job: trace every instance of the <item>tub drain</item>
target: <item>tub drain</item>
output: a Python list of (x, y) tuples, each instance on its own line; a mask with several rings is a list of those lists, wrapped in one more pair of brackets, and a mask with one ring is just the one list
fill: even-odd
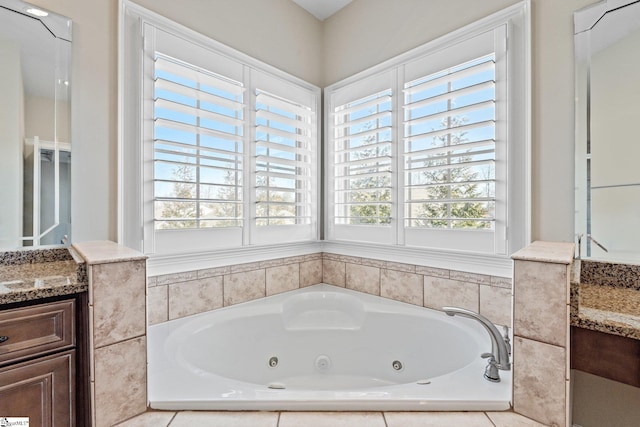
[(403, 369), (403, 365), (400, 361), (396, 360), (392, 362), (392, 365), (393, 369), (397, 371), (401, 371)]

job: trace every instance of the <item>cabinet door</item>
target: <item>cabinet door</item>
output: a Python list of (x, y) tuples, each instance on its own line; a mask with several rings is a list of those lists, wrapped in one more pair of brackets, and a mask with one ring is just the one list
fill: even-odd
[(29, 417), (30, 427), (63, 427), (75, 425), (74, 412), (74, 392), (75, 380), (74, 376), (75, 356), (75, 349), (50, 356), (41, 358), (0, 369), (0, 417)]
[(0, 344), (0, 366), (41, 355), (49, 353), (55, 350), (69, 348), (75, 344), (75, 329), (74, 325), (75, 313), (75, 300), (66, 300), (51, 303), (41, 304), (9, 310), (0, 311), (0, 335), (9, 338)]

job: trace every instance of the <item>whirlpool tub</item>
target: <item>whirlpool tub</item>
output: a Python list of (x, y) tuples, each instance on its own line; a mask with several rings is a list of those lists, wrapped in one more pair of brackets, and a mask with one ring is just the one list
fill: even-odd
[(495, 384), (482, 378), (486, 362), (479, 355), (492, 349), (488, 333), (475, 321), (457, 316), (450, 317), (440, 312), (328, 285), (321, 284), (152, 326), (148, 330), (148, 382), (150, 406), (157, 409), (233, 410), (504, 410), (511, 406), (511, 371), (500, 371), (502, 381)]

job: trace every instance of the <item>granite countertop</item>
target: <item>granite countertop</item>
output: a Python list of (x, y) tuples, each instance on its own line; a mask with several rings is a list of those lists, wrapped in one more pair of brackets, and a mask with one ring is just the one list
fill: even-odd
[(613, 264), (595, 263), (582, 261), (582, 272), (580, 272), (580, 266), (572, 279), (571, 290), (571, 325), (583, 328), (640, 340), (640, 290), (638, 286), (639, 274), (630, 274), (631, 270), (637, 270), (637, 266), (628, 266)]
[(0, 305), (18, 302), (34, 300), (55, 296), (66, 295), (87, 291), (87, 285), (85, 264), (74, 259), (66, 248), (53, 253), (49, 253), (45, 259), (35, 258), (30, 254), (24, 255), (25, 251), (10, 253), (3, 253), (0, 265)]

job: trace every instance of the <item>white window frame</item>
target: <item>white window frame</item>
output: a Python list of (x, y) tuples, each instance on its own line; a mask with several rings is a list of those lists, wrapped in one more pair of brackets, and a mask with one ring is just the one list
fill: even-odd
[[(496, 13), (481, 20), (376, 66), (325, 88), (325, 150), (326, 155), (325, 194), (325, 250), (336, 253), (360, 255), (445, 268), (459, 269), (497, 275), (511, 275), (510, 255), (530, 242), (530, 211), (531, 207), (530, 174), (530, 102), (531, 98), (530, 79), (530, 2), (527, 0)], [(404, 223), (403, 160), (398, 148), (402, 140), (402, 92), (405, 70), (413, 64), (456, 46), (499, 28), (505, 28), (506, 70), (496, 70), (496, 73), (506, 73), (504, 88), (508, 101), (506, 106), (497, 106), (496, 121), (507, 120), (506, 126), (496, 126), (496, 134), (503, 128), (505, 135), (495, 135), (508, 142), (506, 154), (495, 160), (508, 162), (503, 179), (507, 182), (497, 195), (496, 204), (504, 203), (500, 208), (504, 213), (489, 243), (490, 249), (485, 245), (465, 250), (465, 231), (451, 233), (450, 230), (405, 230)], [(355, 100), (358, 96), (345, 97), (344, 93), (352, 90), (358, 95), (358, 84), (369, 88), (373, 94), (386, 80), (392, 80), (391, 89), (396, 100), (393, 108), (397, 118), (394, 122), (394, 143), (395, 175), (391, 227), (369, 226), (337, 226), (334, 221), (333, 166), (333, 109), (344, 101)], [(433, 72), (456, 63), (436, 67)], [(438, 242), (433, 235), (442, 235)], [(422, 244), (427, 239), (434, 244)], [(333, 99), (334, 93), (339, 99)]]
[[(127, 0), (120, 2), (119, 63), (119, 89), (118, 216), (118, 241), (150, 256), (149, 269), (152, 274), (163, 274), (177, 271), (237, 263), (240, 257), (245, 263), (270, 258), (320, 252), (321, 248), (318, 238), (319, 194), (320, 180), (319, 176), (320, 92), (319, 88), (176, 23)], [(251, 100), (245, 108), (243, 176), (244, 190), (243, 226), (238, 235), (238, 229), (202, 229), (182, 230), (174, 235), (182, 235), (176, 241), (173, 236), (161, 243), (165, 249), (158, 252), (157, 234), (153, 228), (153, 178), (152, 174), (153, 144), (149, 142), (153, 131), (152, 116), (148, 113), (154, 109), (144, 97), (146, 84), (151, 80), (142, 78), (143, 73), (150, 73), (141, 53), (154, 38), (144, 36), (144, 27), (158, 29), (240, 65), (246, 89), (244, 97)], [(316, 146), (312, 150), (310, 175), (313, 183), (310, 191), (312, 220), (304, 226), (293, 225), (255, 226), (254, 222), (256, 201), (253, 169), (255, 165), (255, 93), (259, 88), (292, 101), (307, 105), (312, 111), (311, 141)], [(288, 239), (280, 238), (283, 231)], [(171, 247), (181, 249), (172, 252)]]

